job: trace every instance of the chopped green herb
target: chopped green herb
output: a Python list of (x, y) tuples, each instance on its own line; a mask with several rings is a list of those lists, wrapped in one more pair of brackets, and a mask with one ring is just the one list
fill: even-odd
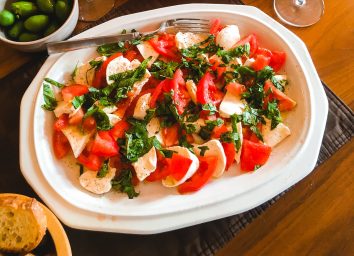
[(89, 63), (91, 67), (95, 69), (96, 70), (98, 70), (101, 66), (103, 62), (103, 60), (96, 60), (98, 61), (94, 60), (91, 60)]
[(78, 63), (77, 61), (77, 64), (76, 64), (74, 69), (72, 73), (71, 72), (71, 76), (72, 80), (74, 80), (77, 72), (78, 66), (79, 61)]
[(202, 126), (199, 132), (199, 135), (202, 139), (206, 140), (210, 139), (211, 134), (213, 130), (216, 126), (220, 126), (225, 122), (220, 118), (215, 119), (217, 120), (205, 120), (206, 126)]
[(155, 78), (162, 80), (166, 78), (172, 78), (176, 69), (178, 68), (179, 64), (176, 62), (166, 62), (158, 60), (159, 61), (156, 61), (152, 64), (150, 72)]
[(109, 130), (113, 127), (111, 127), (109, 118), (106, 113), (101, 110), (98, 106), (94, 105), (92, 105), (87, 111), (84, 116), (83, 119), (84, 121), (87, 117), (91, 116), (94, 117), (95, 120), (97, 125), (97, 129), (100, 130)]
[(193, 145), (188, 142), (186, 137), (187, 136), (183, 135), (179, 138), (179, 145), (186, 148), (192, 153), (194, 154), (193, 147)]
[(75, 109), (77, 109), (81, 106), (83, 105), (85, 98), (85, 96), (83, 95), (79, 96), (74, 97), (74, 99), (72, 101), (72, 105), (73, 105)]
[(242, 123), (245, 125), (249, 126), (252, 132), (262, 141), (263, 141), (263, 138), (257, 126), (260, 121), (263, 124), (265, 124), (265, 121), (263, 117), (262, 116), (262, 110), (255, 109), (249, 106), (246, 106), (245, 110), (242, 115)]
[(97, 51), (100, 55), (105, 56), (109, 56), (117, 52), (125, 52), (126, 50), (125, 46), (125, 42), (123, 41), (121, 41), (116, 43), (106, 44), (102, 45), (97, 48)]
[(132, 182), (132, 171), (127, 169), (126, 170), (122, 170), (119, 174), (119, 176), (111, 181), (112, 187), (114, 189), (127, 194), (129, 199), (133, 199), (133, 198), (138, 196), (140, 194), (136, 192)]
[(146, 111), (146, 115), (144, 119), (145, 122), (148, 123), (149, 123), (151, 119), (155, 116), (156, 108), (152, 108), (154, 109), (149, 109)]
[(209, 115), (213, 115), (217, 112), (219, 111), (217, 110), (216, 106), (211, 103), (207, 103), (207, 104), (202, 105), (202, 109), (208, 111), (209, 111)]
[(234, 58), (239, 57), (245, 56), (249, 56), (250, 52), (250, 47), (249, 43), (244, 44), (246, 45), (241, 45), (237, 47), (230, 50), (228, 50), (218, 49), (217, 54), (216, 52), (217, 56), (221, 57), (223, 62), (227, 64)]
[(274, 129), (278, 124), (282, 122), (282, 117), (281, 119), (280, 110), (279, 112), (277, 101), (272, 101), (274, 102), (268, 102), (266, 111), (265, 116), (269, 119), (271, 120), (271, 129)]
[(166, 158), (171, 158), (173, 154), (173, 153), (177, 153), (177, 152), (170, 150), (164, 149), (161, 144), (155, 136), (154, 135), (153, 142), (153, 146)]
[(134, 39), (130, 42), (132, 45), (136, 45), (140, 44), (144, 41), (150, 40), (150, 39), (154, 37), (154, 36), (152, 33), (151, 35), (147, 35), (139, 37)]
[(109, 171), (108, 160), (105, 160), (103, 164), (99, 171), (98, 170), (97, 175), (96, 177), (98, 178), (102, 178), (106, 176)]
[(236, 150), (239, 151), (241, 147), (240, 132), (242, 132), (243, 131), (238, 131), (237, 127), (237, 123), (241, 120), (239, 120), (240, 118), (235, 114), (234, 114), (230, 116), (231, 119), (232, 131), (227, 132), (222, 134), (220, 139), (224, 142), (232, 142), (236, 146)]
[(180, 126), (183, 127), (181, 128), (185, 130), (187, 134), (191, 134), (196, 132), (196, 126), (193, 124), (188, 124), (184, 123)]
[(200, 146), (198, 147), (200, 150), (200, 155), (203, 156), (204, 156), (206, 151), (210, 149), (209, 148), (208, 146)]
[(52, 111), (56, 108), (57, 104), (57, 102), (53, 91), (50, 85), (45, 83), (43, 85), (43, 91), (44, 103), (41, 107), (46, 110), (51, 111)]
[(50, 84), (59, 88), (63, 88), (64, 86), (64, 84), (58, 82), (50, 78), (46, 77), (45, 79), (44, 77), (44, 81)]

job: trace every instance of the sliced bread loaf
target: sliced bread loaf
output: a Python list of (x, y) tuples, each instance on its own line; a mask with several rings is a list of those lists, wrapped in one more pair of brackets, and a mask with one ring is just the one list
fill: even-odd
[(45, 234), (47, 226), (47, 220), (43, 209), (39, 203), (33, 198), (29, 198), (24, 196), (12, 194), (0, 194), (0, 251), (9, 252), (28, 252), (34, 249), (40, 242)]

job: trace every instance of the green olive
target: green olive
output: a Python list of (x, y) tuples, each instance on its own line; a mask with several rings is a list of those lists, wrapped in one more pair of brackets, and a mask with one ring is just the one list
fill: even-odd
[(59, 26), (58, 22), (54, 21), (51, 22), (51, 23), (44, 32), (45, 33), (42, 35), (47, 36), (49, 35), (55, 31), (59, 28)]
[(69, 15), (69, 8), (67, 4), (63, 1), (60, 0), (56, 2), (55, 8), (55, 12), (56, 16), (60, 21), (64, 21)]
[(25, 20), (24, 25), (26, 29), (32, 32), (38, 32), (45, 29), (48, 25), (49, 21), (49, 17), (46, 15), (35, 15), (30, 17)]
[(18, 39), (19, 39), (20, 42), (25, 42), (32, 41), (36, 40), (40, 38), (39, 35), (33, 33), (25, 32), (23, 33), (21, 33)]
[(37, 0), (36, 3), (40, 10), (45, 13), (49, 14), (54, 12), (54, 1), (52, 0)]
[(3, 26), (10, 26), (15, 22), (15, 18), (14, 14), (7, 10), (4, 10), (0, 12), (0, 25)]
[(23, 22), (24, 21), (17, 21), (11, 28), (8, 32), (8, 36), (13, 39), (17, 39), (23, 30), (24, 27)]
[(36, 5), (34, 3), (27, 1), (18, 1), (20, 2), (15, 2), (11, 4), (11, 7), (15, 14), (19, 15), (21, 17), (27, 17), (32, 15), (36, 13), (38, 9)]

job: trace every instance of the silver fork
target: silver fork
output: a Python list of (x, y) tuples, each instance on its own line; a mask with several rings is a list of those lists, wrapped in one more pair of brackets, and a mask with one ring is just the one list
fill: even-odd
[(182, 32), (205, 33), (209, 32), (210, 25), (209, 20), (192, 18), (179, 18), (167, 20), (161, 23), (159, 28), (154, 31), (146, 32), (136, 32), (124, 34), (104, 36), (86, 38), (74, 40), (61, 41), (53, 42), (47, 44), (47, 50), (49, 55), (57, 53), (65, 52), (85, 48), (91, 47), (95, 47), (100, 45), (110, 43), (114, 43), (120, 41), (125, 41), (153, 35), (164, 32), (169, 32), (174, 33), (179, 31)]

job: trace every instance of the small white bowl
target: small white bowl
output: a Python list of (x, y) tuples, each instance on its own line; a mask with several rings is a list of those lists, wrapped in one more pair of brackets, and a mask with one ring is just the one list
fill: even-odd
[[(0, 40), (10, 47), (21, 51), (28, 52), (35, 52), (44, 50), (46, 47), (46, 43), (63, 40), (69, 36), (74, 30), (78, 20), (79, 10), (78, 4), (78, 0), (73, 0), (73, 6), (71, 12), (69, 16), (66, 20), (56, 31), (45, 37), (41, 38), (37, 40), (26, 42), (20, 42), (11, 40), (6, 37), (3, 31), (0, 31)], [(0, 0), (0, 10), (3, 10), (5, 5), (7, 1), (14, 2), (10, 0)]]

